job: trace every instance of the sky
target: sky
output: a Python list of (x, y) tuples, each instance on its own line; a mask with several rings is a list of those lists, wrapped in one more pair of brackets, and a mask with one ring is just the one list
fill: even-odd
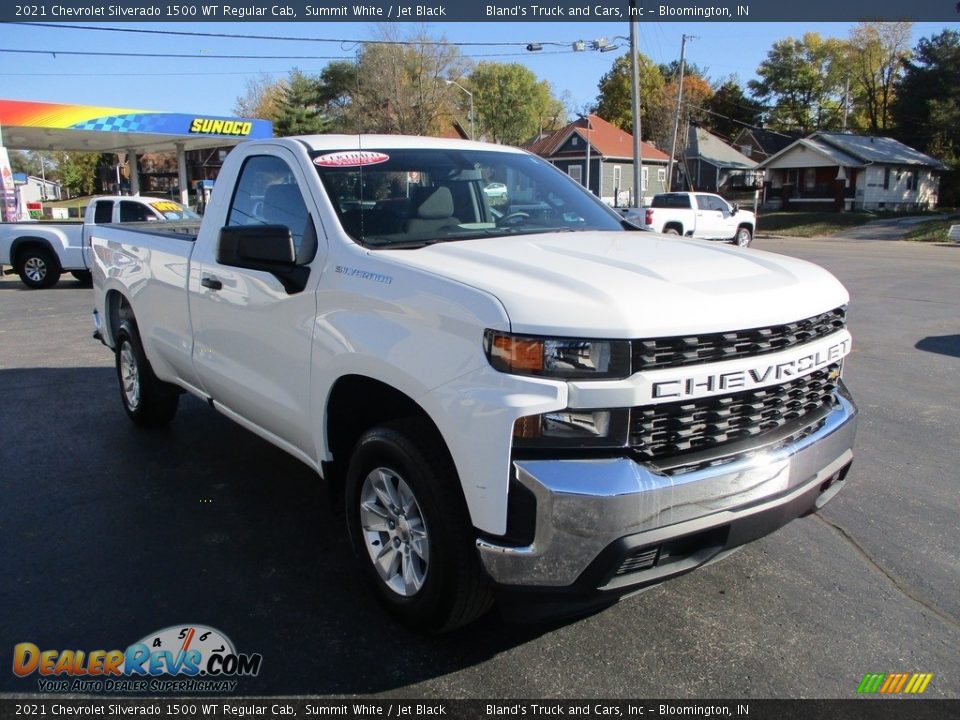
[[(265, 72), (279, 79), (295, 66), (310, 74), (320, 72), (327, 60), (221, 59), (208, 57), (213, 54), (354, 57), (354, 43), (170, 36), (0, 24), (0, 50), (41, 50), (42, 54), (0, 53), (0, 98), (73, 103), (199, 114), (231, 115), (237, 98), (244, 93), (247, 80)], [(461, 50), (473, 59), (523, 63), (541, 79), (548, 80), (557, 96), (567, 93), (569, 104), (578, 110), (596, 99), (598, 80), (627, 49), (628, 23), (524, 23), (499, 22), (493, 23), (439, 23), (428, 26), (396, 23), (401, 33), (423, 27), (430, 34), (454, 42), (489, 42), (544, 43), (544, 52), (527, 52), (521, 47), (466, 47)], [(682, 33), (696, 37), (687, 46), (686, 59), (706, 69), (711, 80), (734, 75), (745, 85), (775, 40), (814, 31), (826, 37), (847, 37), (851, 23), (640, 23), (640, 51), (662, 64), (679, 58)], [(346, 39), (376, 38), (378, 27), (353, 22), (239, 23), (102, 23), (99, 27)], [(69, 51), (164, 53), (190, 55), (183, 58), (96, 57), (63, 55)], [(612, 52), (566, 52), (575, 40), (590, 41), (601, 38), (622, 47)], [(946, 28), (960, 29), (957, 23), (917, 23), (913, 29), (913, 44)], [(562, 49), (545, 43), (564, 43)]]

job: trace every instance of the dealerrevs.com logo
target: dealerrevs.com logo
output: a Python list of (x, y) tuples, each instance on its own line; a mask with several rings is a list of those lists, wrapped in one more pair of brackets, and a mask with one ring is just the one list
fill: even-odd
[(41, 650), (36, 644), (25, 642), (15, 645), (13, 656), (13, 673), (19, 677), (26, 678), (37, 675), (38, 692), (175, 692), (234, 692), (240, 677), (255, 677), (260, 671), (262, 656), (258, 653), (246, 654), (237, 652), (231, 640), (218, 630), (200, 625), (171, 626), (147, 636), (123, 650)]

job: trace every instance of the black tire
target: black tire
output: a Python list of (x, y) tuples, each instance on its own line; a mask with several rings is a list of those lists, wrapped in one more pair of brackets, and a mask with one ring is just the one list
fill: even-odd
[(32, 245), (17, 253), (16, 271), (24, 285), (31, 289), (42, 289), (51, 287), (56, 284), (59, 279), (61, 272), (56, 256), (46, 247), (38, 245)]
[[(347, 473), (345, 493), (348, 534), (361, 570), (373, 586), (379, 602), (398, 620), (409, 627), (426, 632), (444, 632), (474, 621), (490, 608), (492, 601), (489, 580), (482, 569), (456, 471), (435, 430), (423, 419), (415, 418), (374, 428), (361, 437), (354, 450)], [(388, 482), (403, 509), (385, 510), (384, 495), (376, 493), (377, 483), (384, 489)], [(373, 554), (379, 551), (384, 568), (378, 571)], [(372, 522), (382, 519), (383, 532), (372, 528)], [(363, 509), (375, 506), (377, 513)]]
[(177, 387), (157, 379), (144, 353), (136, 325), (130, 321), (124, 321), (116, 336), (115, 363), (122, 402), (127, 415), (138, 426), (152, 428), (165, 426), (173, 419), (178, 407), (180, 392)]
[(680, 231), (675, 227), (669, 227), (664, 229), (664, 234), (671, 235), (680, 235)]
[(736, 234), (731, 242), (739, 247), (749, 247), (752, 241), (752, 232), (749, 226), (740, 226), (738, 229)]
[(87, 270), (76, 270), (69, 272), (78, 282), (81, 286), (86, 287), (92, 286), (92, 273)]

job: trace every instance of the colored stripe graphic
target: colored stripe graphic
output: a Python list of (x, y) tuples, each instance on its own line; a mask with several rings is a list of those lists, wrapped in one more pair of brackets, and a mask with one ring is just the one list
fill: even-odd
[(866, 673), (855, 691), (859, 694), (922, 694), (926, 689), (933, 677), (933, 673)]

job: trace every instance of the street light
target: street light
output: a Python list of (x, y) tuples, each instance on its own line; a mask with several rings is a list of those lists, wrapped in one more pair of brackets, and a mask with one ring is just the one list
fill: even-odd
[(474, 102), (473, 93), (454, 80), (445, 80), (446, 84), (455, 86), (464, 92), (469, 96), (470, 108), (470, 139), (475, 140), (474, 109)]

